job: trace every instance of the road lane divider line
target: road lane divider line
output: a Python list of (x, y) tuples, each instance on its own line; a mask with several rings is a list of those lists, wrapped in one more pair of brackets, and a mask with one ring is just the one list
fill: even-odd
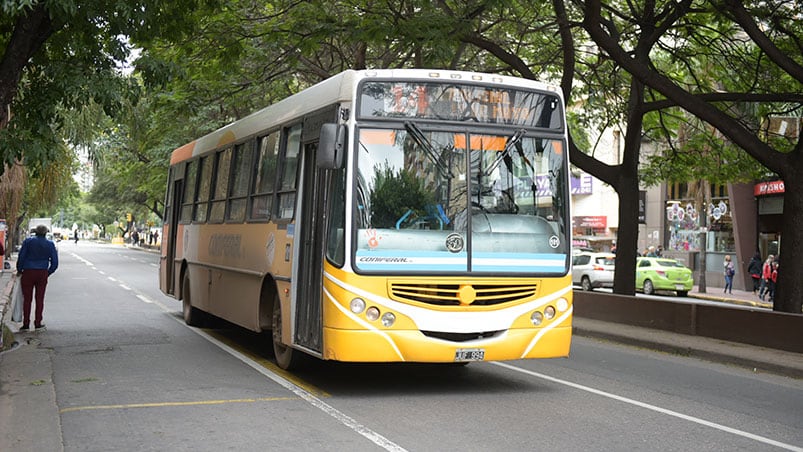
[(729, 433), (783, 449), (798, 452), (803, 452), (803, 448), (730, 427), (720, 424), (647, 403), (610, 393), (590, 387), (542, 374), (501, 362), (492, 362), (491, 364), (505, 368), (514, 371), (587, 392), (660, 413)]
[[(407, 452), (405, 449), (382, 435), (374, 431), (342, 412), (333, 407), (311, 393), (278, 374), (272, 372), (250, 359), (246, 355), (218, 340), (203, 330), (184, 325), (189, 329), (207, 340), (255, 370), (306, 401), (314, 407), (322, 411), (350, 429), (387, 451), (400, 452)], [(178, 318), (172, 316), (177, 322), (182, 323)]]
[(80, 406), (63, 408), (59, 410), (60, 414), (72, 412), (99, 410), (113, 410), (137, 408), (151, 408), (172, 407), (193, 406), (216, 405), (239, 403), (251, 403), (281, 401), (292, 400), (300, 400), (300, 397), (262, 397), (260, 398), (226, 399), (222, 400), (211, 400), (178, 402), (164, 402), (142, 403)]
[(248, 358), (258, 363), (270, 371), (279, 375), (293, 384), (309, 392), (317, 397), (327, 398), (332, 396), (330, 394), (310, 384), (279, 367), (269, 360), (241, 347), (233, 340), (213, 330), (203, 329), (203, 331), (218, 340), (238, 351)]
[[(178, 323), (215, 345), (219, 348), (294, 394), (308, 403), (336, 420), (356, 433), (362, 436), (385, 450), (393, 452), (407, 452), (404, 448), (328, 404), (312, 392), (298, 385), (282, 374), (288, 375), (283, 370), (281, 374), (271, 369), (276, 367), (271, 363), (270, 367), (265, 366), (266, 359), (260, 358), (256, 360), (251, 358), (246, 354), (218, 339), (208, 332), (200, 329), (187, 326), (181, 317), (174, 315), (174, 311), (160, 301), (151, 299), (152, 304), (156, 305)], [(137, 297), (144, 301), (143, 297)]]

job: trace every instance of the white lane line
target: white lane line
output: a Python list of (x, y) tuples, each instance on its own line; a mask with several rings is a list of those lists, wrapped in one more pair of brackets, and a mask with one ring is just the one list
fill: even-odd
[(784, 443), (758, 435), (733, 428), (695, 417), (632, 399), (582, 385), (510, 365), (502, 362), (492, 362), (492, 364), (511, 370), (577, 389), (650, 410), (685, 420), (763, 443), (787, 450), (798, 452), (803, 452), (803, 448), (797, 446)]
[[(201, 330), (188, 327), (178, 319), (171, 315), (173, 319), (220, 348), (258, 372), (274, 381), (320, 410), (334, 418), (342, 424), (386, 450), (396, 452), (407, 452), (405, 449), (350, 417), (344, 413), (327, 404), (309, 392), (278, 375), (272, 373), (236, 350), (221, 342)], [(137, 298), (146, 303), (154, 304), (167, 313), (174, 312), (161, 302), (149, 298), (137, 293)], [(110, 281), (119, 282), (114, 277), (107, 277)], [(118, 284), (126, 290), (133, 290), (122, 284)]]
[[(407, 452), (404, 448), (369, 428), (323, 401), (309, 392), (278, 375), (271, 372), (241, 353), (199, 329), (186, 326), (181, 319), (172, 315), (169, 317), (194, 332), (255, 370), (282, 386), (307, 402), (335, 419), (352, 430), (386, 450), (396, 452)], [(173, 311), (161, 302), (138, 295), (141, 300), (158, 306), (170, 315)]]
[(132, 291), (132, 289), (124, 284), (120, 283), (119, 286), (120, 287), (124, 289), (125, 290)]
[[(323, 401), (314, 395), (280, 376), (269, 371), (234, 349), (212, 337), (203, 331), (195, 328), (190, 329), (265, 376), (284, 387), (316, 408), (334, 418), (342, 424), (384, 449), (388, 451), (404, 452), (407, 450), (367, 427)], [(174, 317), (177, 322), (179, 320)]]
[(113, 282), (117, 282), (118, 280), (116, 278), (112, 277), (107, 277), (107, 279)]

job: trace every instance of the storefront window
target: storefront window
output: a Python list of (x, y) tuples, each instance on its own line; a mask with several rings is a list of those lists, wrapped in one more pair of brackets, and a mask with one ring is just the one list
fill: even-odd
[[(702, 243), (701, 227), (703, 223), (700, 212), (692, 199), (686, 198), (668, 201), (666, 209), (666, 225), (667, 249), (679, 251), (700, 251)], [(706, 251), (710, 252), (727, 253), (735, 253), (735, 240), (733, 230), (733, 222), (730, 212), (726, 186), (712, 186), (711, 201), (706, 210)], [(669, 195), (677, 194), (688, 195), (689, 191), (685, 184), (675, 184), (669, 186)]]
[(675, 201), (669, 201), (666, 209), (667, 215), (667, 220), (666, 224), (668, 229), (667, 234), (668, 240), (667, 249), (678, 251), (700, 251), (700, 239), (699, 232), (700, 228), (699, 215), (697, 211), (691, 202)]

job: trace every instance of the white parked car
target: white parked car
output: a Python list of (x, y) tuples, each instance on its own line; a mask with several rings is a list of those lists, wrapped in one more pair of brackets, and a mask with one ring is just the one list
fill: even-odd
[(615, 265), (615, 255), (611, 253), (584, 252), (586, 251), (573, 254), (572, 280), (573, 284), (581, 286), (582, 290), (589, 291), (599, 287), (613, 288)]

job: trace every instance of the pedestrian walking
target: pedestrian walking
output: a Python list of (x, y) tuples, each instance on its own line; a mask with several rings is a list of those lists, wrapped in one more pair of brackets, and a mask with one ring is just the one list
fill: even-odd
[(768, 291), (768, 288), (771, 277), (772, 271), (772, 265), (774, 261), (774, 257), (771, 253), (764, 263), (762, 267), (761, 279), (761, 283), (759, 291), (759, 297), (763, 302)]
[(726, 255), (724, 259), (724, 272), (725, 284), (724, 293), (732, 293), (733, 280), (735, 273), (735, 267), (731, 259), (731, 255)]
[(762, 265), (760, 253), (756, 252), (754, 256), (750, 260), (747, 267), (747, 272), (751, 277), (753, 285), (753, 291), (754, 295), (758, 293), (761, 281)]
[(34, 319), (34, 326), (37, 331), (45, 328), (43, 321), (44, 298), (49, 275), (55, 272), (58, 267), (58, 257), (56, 248), (54, 243), (46, 238), (48, 228), (44, 225), (40, 225), (35, 228), (35, 236), (27, 238), (22, 244), (16, 265), (18, 273), (21, 273), (21, 287), (23, 295), (23, 323), (19, 331), (29, 330), (31, 310), (35, 292), (36, 305)]
[(779, 270), (779, 262), (775, 261), (772, 265), (772, 269), (770, 279), (768, 283), (768, 293), (769, 301), (772, 302), (774, 301), (775, 294), (777, 286), (778, 268)]

